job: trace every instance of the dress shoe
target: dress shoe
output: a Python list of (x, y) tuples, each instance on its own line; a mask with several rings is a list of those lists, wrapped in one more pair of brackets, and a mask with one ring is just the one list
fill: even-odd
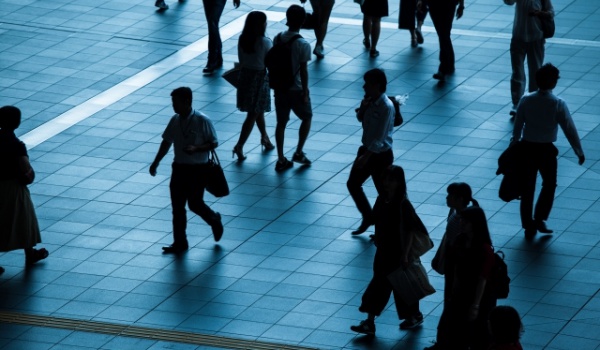
[(187, 245), (177, 245), (173, 244), (169, 246), (162, 247), (163, 253), (168, 254), (180, 254), (188, 250), (189, 248), (190, 247), (186, 244)]
[(537, 232), (538, 231), (534, 228), (526, 228), (524, 232), (525, 238), (527, 240), (531, 240), (536, 236)]
[(217, 242), (222, 238), (222, 237), (224, 230), (220, 213), (216, 213), (216, 222), (211, 226), (212, 228), (212, 232), (216, 243)]
[(440, 81), (440, 82), (444, 82), (446, 79), (446, 75), (443, 73), (439, 71), (437, 73), (433, 74), (433, 78)]
[(545, 234), (552, 234), (553, 232), (553, 230), (547, 228), (547, 227), (544, 221), (540, 220), (536, 220), (535, 225), (536, 228), (538, 232)]
[(363, 219), (363, 220), (359, 228), (352, 232), (352, 235), (358, 235), (364, 233), (372, 224), (373, 226), (373, 222), (370, 220)]

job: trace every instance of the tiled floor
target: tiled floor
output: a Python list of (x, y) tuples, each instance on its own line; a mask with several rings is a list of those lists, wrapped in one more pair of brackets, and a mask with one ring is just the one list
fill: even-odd
[[(239, 165), (228, 158), (245, 116), (235, 109), (235, 91), (217, 74), (207, 78), (200, 73), (206, 58), (206, 28), (201, 1), (174, 2), (166, 13), (156, 12), (152, 0), (105, 1), (87, 0), (0, 0), (0, 105), (15, 104), (25, 113), (19, 133), (28, 145), (37, 179), (30, 187), (50, 258), (29, 270), (23, 270), (23, 252), (0, 254), (0, 264), (7, 270), (0, 278), (0, 309), (5, 312), (107, 322), (327, 349), (419, 349), (433, 342), (441, 308), (442, 278), (430, 271), (430, 278), (439, 291), (422, 302), (425, 324), (412, 332), (399, 331), (393, 305), (377, 320), (377, 339), (369, 341), (349, 331), (349, 326), (364, 317), (356, 310), (370, 276), (374, 249), (367, 236), (351, 237), (350, 232), (361, 221), (344, 184), (362, 133), (352, 113), (362, 95), (362, 73), (374, 66), (387, 70), (390, 94), (411, 94), (403, 110), (407, 123), (395, 131), (394, 160), (407, 171), (409, 195), (437, 244), (445, 228), (445, 187), (452, 181), (468, 181), (488, 216), (495, 246), (506, 252), (512, 281), (510, 298), (501, 302), (517, 307), (526, 326), (523, 341), (526, 349), (600, 349), (600, 161), (600, 130), (598, 126), (600, 67), (600, 3), (594, 0), (555, 0), (558, 36), (547, 43), (547, 59), (560, 67), (562, 77), (555, 92), (567, 100), (579, 130), (588, 161), (581, 168), (563, 135), (559, 135), (559, 188), (549, 224), (557, 232), (527, 244), (519, 227), (518, 203), (504, 203), (496, 197), (500, 179), (495, 176), (497, 158), (507, 144), (512, 126), (508, 119), (510, 70), (508, 50), (513, 9), (496, 0), (468, 0), (464, 18), (455, 21), (454, 42), (457, 55), (457, 72), (445, 86), (437, 86), (431, 76), (437, 67), (437, 38), (428, 18), (423, 47), (410, 49), (407, 32), (396, 30), (398, 1), (390, 1), (391, 16), (384, 20), (379, 58), (372, 59), (363, 51), (359, 9), (351, 0), (337, 0), (325, 45), (326, 59), (309, 64), (310, 85), (315, 116), (306, 151), (314, 165), (278, 174), (274, 172), (275, 153), (261, 153), (258, 132), (253, 133), (245, 149), (249, 159)], [(211, 206), (223, 214), (226, 230), (223, 240), (215, 245), (208, 225), (191, 215), (188, 233), (192, 249), (182, 258), (162, 255), (160, 247), (171, 242), (171, 217), (168, 192), (169, 161), (165, 158), (156, 178), (147, 174), (171, 111), (169, 92), (180, 85), (190, 86), (195, 94), (195, 106), (213, 118), (221, 144), (219, 152), (232, 188), (231, 196), (219, 199), (206, 195)], [(209, 349), (203, 346), (0, 322), (0, 349)], [(246, 2), (236, 11), (229, 2), (222, 19), (226, 68), (236, 60), (236, 43), (245, 13), (253, 9), (267, 10), (271, 37), (284, 28), (284, 11), (293, 1), (260, 1)], [(287, 130), (286, 149), (295, 144), (298, 122), (294, 119)], [(267, 115), (268, 130), (273, 134), (274, 114)], [(374, 201), (374, 187), (368, 182), (365, 189)], [(422, 259), (428, 267), (433, 251)], [(313, 43), (313, 33), (302, 32)]]

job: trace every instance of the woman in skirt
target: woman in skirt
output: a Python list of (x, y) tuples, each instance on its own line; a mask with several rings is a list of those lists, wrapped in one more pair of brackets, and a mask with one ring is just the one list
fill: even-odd
[(377, 49), (377, 45), (379, 40), (381, 29), (381, 18), (389, 16), (388, 1), (386, 0), (365, 0), (361, 6), (361, 11), (363, 14), (363, 33), (364, 35), (363, 44), (367, 50), (370, 50), (370, 57), (374, 58), (378, 56), (379, 52)]
[[(40, 230), (34, 208), (27, 185), (33, 182), (34, 172), (30, 164), (25, 145), (16, 136), (14, 131), (20, 125), (21, 113), (19, 109), (13, 106), (5, 106), (0, 109), (0, 164), (3, 164), (0, 171), (0, 215), (0, 252), (6, 252), (18, 249), (24, 249), (27, 266), (47, 257), (49, 252), (43, 248), (38, 250), (33, 248), (36, 244), (41, 242)], [(4, 268), (0, 267), (0, 274), (4, 272)]]
[(261, 146), (266, 150), (275, 149), (267, 134), (264, 113), (271, 111), (270, 91), (264, 61), (266, 54), (273, 45), (271, 40), (265, 36), (267, 21), (265, 13), (258, 11), (253, 11), (248, 14), (238, 45), (238, 56), (241, 67), (237, 92), (237, 108), (243, 112), (247, 112), (247, 116), (243, 124), (239, 139), (232, 152), (232, 156), (237, 156), (239, 161), (246, 159), (243, 151), (243, 147), (256, 123), (261, 135)]

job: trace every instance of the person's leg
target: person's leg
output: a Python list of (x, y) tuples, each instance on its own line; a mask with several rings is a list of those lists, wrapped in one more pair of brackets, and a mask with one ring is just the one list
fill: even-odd
[(275, 96), (275, 100), (276, 118), (277, 120), (275, 132), (275, 136), (278, 159), (279, 162), (283, 162), (285, 160), (284, 151), (284, 144), (285, 130), (290, 117), (291, 108), (290, 97), (288, 93), (280, 91), (275, 91), (274, 96)]
[[(358, 210), (361, 214), (363, 221), (360, 228), (356, 231), (356, 234), (363, 233), (369, 226), (373, 224), (373, 215), (371, 206), (362, 187), (365, 181), (371, 176), (371, 172), (369, 168), (369, 164), (367, 164), (363, 167), (357, 167), (356, 160), (351, 169), (347, 183), (347, 187), (350, 194), (355, 203)], [(363, 154), (365, 149), (362, 145), (358, 151), (357, 158)]]
[(173, 246), (188, 248), (188, 244), (186, 234), (187, 219), (185, 206), (187, 201), (187, 197), (189, 190), (187, 187), (187, 178), (185, 172), (187, 170), (178, 165), (174, 164), (173, 167), (170, 183), (170, 194), (173, 217), (172, 221), (173, 225)]
[[(303, 154), (303, 148), (310, 132), (312, 116), (312, 107), (311, 103), (310, 98), (305, 102), (303, 93), (299, 91), (294, 91), (289, 93), (292, 103), (292, 110), (301, 121), (299, 129), (298, 146), (297, 144), (296, 154), (301, 155)], [(308, 164), (311, 162), (300, 162)]]
[(456, 5), (453, 1), (449, 1), (442, 6), (443, 10), (441, 17), (441, 33), (438, 33), (440, 42), (440, 64), (439, 71), (445, 74), (450, 74), (454, 72), (455, 68), (455, 55), (451, 38), (451, 31), (455, 13), (456, 11)]
[(512, 72), (510, 84), (511, 88), (511, 95), (513, 106), (517, 106), (520, 100), (524, 93), (525, 87), (525, 77), (524, 62), (526, 53), (525, 50), (525, 43), (518, 40), (512, 39), (510, 45), (510, 52)]
[(558, 151), (553, 144), (547, 144), (539, 154), (540, 164), (539, 170), (542, 181), (541, 191), (535, 206), (534, 218), (537, 223), (546, 221), (548, 218), (552, 208), (557, 184), (557, 159)]
[(536, 73), (543, 64), (545, 51), (545, 39), (540, 39), (540, 40), (533, 42), (527, 44), (527, 56), (529, 79), (529, 92), (537, 91), (538, 88), (535, 76)]
[(188, 177), (187, 179), (188, 183), (188, 205), (189, 209), (204, 220), (211, 228), (216, 241), (219, 241), (223, 232), (223, 227), (220, 214), (214, 211), (205, 203), (203, 198), (204, 196), (206, 185), (206, 167), (202, 165), (197, 166), (193, 166), (191, 170), (187, 173)]
[(372, 17), (371, 36), (371, 52), (376, 52), (377, 50), (377, 44), (380, 36), (381, 28), (381, 18), (379, 17)]
[(367, 45), (368, 42), (370, 47), (371, 38), (371, 34), (372, 20), (370, 16), (363, 14), (363, 19), (362, 26), (364, 38), (365, 48)]
[[(234, 147), (233, 152), (238, 155), (238, 159), (242, 160), (246, 158), (243, 154), (243, 148), (248, 138), (251, 133), (255, 123), (257, 122), (258, 114), (253, 112), (248, 112), (245, 120), (243, 124), (237, 144)], [(264, 127), (264, 115), (263, 117), (263, 129)]]
[(204, 10), (208, 28), (208, 37), (209, 35), (208, 44), (208, 65), (211, 66), (222, 64), (222, 43), (219, 30), (219, 22), (225, 6), (226, 4), (226, 0), (203, 0)]
[(536, 231), (534, 227), (533, 217), (533, 206), (538, 168), (537, 163), (537, 156), (531, 145), (527, 143), (523, 145), (525, 163), (523, 161), (524, 167), (521, 172), (522, 190), (520, 206), (520, 212), (522, 227), (525, 229), (526, 237), (531, 238), (535, 235)]
[(390, 150), (383, 152), (379, 154), (373, 154), (370, 158), (367, 166), (370, 170), (372, 180), (377, 191), (378, 195), (382, 195), (384, 192), (383, 180), (384, 176), (384, 172), (393, 162), (393, 152), (391, 148)]
[(256, 113), (256, 120), (255, 122), (259, 131), (261, 135), (261, 145), (267, 150), (272, 150), (274, 147), (271, 141), (266, 128), (266, 123), (265, 119), (264, 112), (258, 112), (260, 113)]

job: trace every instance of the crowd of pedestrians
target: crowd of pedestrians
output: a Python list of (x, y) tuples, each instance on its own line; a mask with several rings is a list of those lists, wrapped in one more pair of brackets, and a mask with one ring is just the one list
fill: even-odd
[[(367, 318), (350, 329), (359, 333), (375, 336), (375, 320), (383, 311), (393, 294), (401, 329), (412, 329), (424, 321), (418, 302), (405, 302), (388, 278), (389, 274), (420, 259), (413, 252), (415, 230), (406, 227), (416, 213), (409, 201), (404, 169), (394, 163), (392, 130), (396, 112), (391, 99), (386, 95), (387, 77), (383, 70), (376, 68), (364, 73), (364, 95), (356, 111), (357, 120), (363, 125), (361, 143), (349, 174), (347, 188), (362, 217), (361, 225), (351, 234), (358, 235), (375, 226), (373, 241), (377, 248), (373, 264), (373, 276), (363, 295), (359, 311), (367, 314)], [(255, 123), (260, 131), (262, 147), (267, 150), (277, 149), (276, 171), (280, 172), (290, 168), (296, 162), (306, 166), (311, 164), (303, 150), (309, 134), (313, 112), (310, 99), (308, 65), (311, 58), (310, 43), (299, 35), (306, 13), (303, 7), (293, 4), (286, 11), (286, 30), (276, 35), (273, 41), (266, 36), (267, 17), (263, 12), (253, 11), (248, 14), (238, 45), (238, 55), (241, 68), (237, 97), (237, 109), (247, 113), (238, 141), (231, 152), (240, 161), (245, 159), (243, 148)], [(582, 165), (586, 159), (578, 134), (566, 103), (552, 92), (559, 80), (559, 69), (551, 64), (543, 65), (544, 39), (535, 17), (554, 15), (550, 0), (504, 0), (509, 5), (516, 4), (514, 29), (510, 49), (512, 70), (511, 95), (513, 104), (514, 126), (511, 142), (519, 142), (525, 162), (522, 172), (521, 219), (526, 238), (531, 239), (537, 232), (551, 234), (545, 222), (549, 217), (557, 184), (557, 150), (554, 145), (560, 125)], [(519, 340), (522, 329), (519, 314), (509, 306), (496, 306), (497, 300), (489, 284), (495, 260), (492, 238), (484, 211), (473, 197), (473, 189), (467, 183), (452, 183), (447, 188), (446, 203), (450, 210), (444, 235), (432, 261), (433, 269), (444, 276), (444, 306), (437, 330), (437, 343), (425, 349), (477, 350), (496, 349), (522, 349)], [(220, 214), (212, 210), (203, 200), (211, 151), (218, 147), (218, 138), (210, 118), (193, 108), (192, 90), (186, 86), (171, 91), (172, 106), (175, 113), (164, 130), (161, 143), (149, 170), (152, 177), (157, 174), (159, 164), (173, 146), (174, 154), (169, 188), (173, 215), (173, 243), (162, 248), (165, 253), (182, 253), (189, 249), (186, 233), (186, 205), (211, 227), (215, 241), (219, 242), (224, 232)], [(0, 173), (0, 226), (3, 230), (0, 251), (24, 249), (27, 266), (49, 257), (46, 249), (33, 249), (42, 240), (27, 186), (35, 179), (24, 144), (13, 133), (20, 124), (21, 114), (17, 107), (0, 107), (0, 160), (9, 167)], [(463, 0), (402, 0), (399, 27), (409, 30), (413, 47), (424, 42), (420, 28), (428, 10), (438, 35), (440, 47), (440, 66), (434, 78), (442, 81), (455, 70), (455, 59), (450, 34), (454, 17), (461, 18), (464, 10)], [(274, 90), (276, 148), (267, 135), (264, 113), (271, 110), (269, 76), (264, 63), (268, 50), (277, 45), (287, 45), (290, 50), (293, 79), (290, 88)], [(381, 18), (388, 15), (387, 0), (365, 0), (361, 6), (363, 14), (364, 47), (376, 58)], [(209, 55), (205, 73), (211, 73), (223, 64), (218, 24), (226, 1), (209, 2), (204, 2), (209, 31)], [(310, 0), (319, 20), (315, 31), (317, 43), (312, 53), (319, 58), (324, 58), (323, 42), (334, 1)], [(292, 111), (301, 120), (297, 145), (291, 161), (285, 157), (284, 146), (285, 131)], [(372, 208), (362, 188), (369, 176), (373, 180), (378, 196)], [(523, 62), (527, 56), (529, 69), (529, 94), (524, 95)], [(537, 172), (542, 176), (542, 189), (534, 211), (533, 206)], [(169, 7), (160, 0), (155, 5), (163, 10)]]

